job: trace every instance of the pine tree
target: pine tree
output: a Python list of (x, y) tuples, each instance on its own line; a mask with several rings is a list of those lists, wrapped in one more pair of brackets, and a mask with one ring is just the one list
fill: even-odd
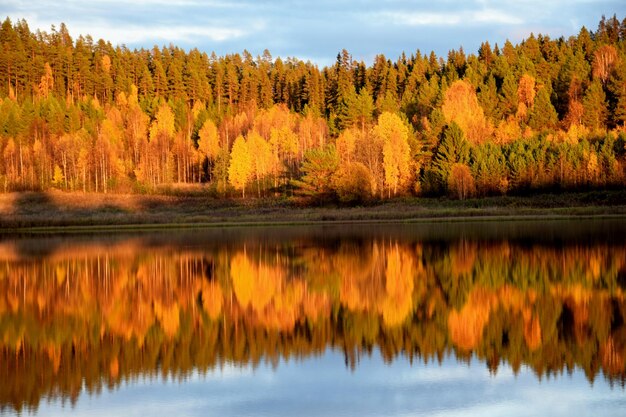
[(509, 74), (505, 76), (501, 87), (499, 107), (502, 114), (505, 118), (509, 116), (513, 116), (516, 112), (518, 107), (518, 95), (517, 93), (518, 87), (512, 74)]
[(461, 128), (456, 123), (452, 122), (445, 130), (441, 142), (437, 148), (432, 165), (432, 170), (440, 183), (441, 186), (446, 187), (448, 183), (448, 179), (450, 175), (452, 166), (456, 163), (465, 164), (469, 162), (469, 155), (470, 147)]
[(540, 89), (534, 102), (534, 105), (530, 111), (530, 115), (528, 124), (532, 128), (537, 131), (554, 129), (558, 122), (558, 117), (555, 109), (550, 100), (550, 96), (547, 88), (545, 87)]
[(339, 165), (338, 155), (334, 146), (330, 145), (325, 148), (313, 149), (306, 153), (301, 168), (303, 174), (301, 180), (295, 180), (291, 183), (299, 188), (301, 194), (319, 199), (325, 199), (332, 193), (332, 178)]
[(604, 127), (608, 114), (606, 100), (606, 96), (599, 80), (594, 80), (588, 88), (583, 100), (583, 123), (591, 129), (599, 129)]

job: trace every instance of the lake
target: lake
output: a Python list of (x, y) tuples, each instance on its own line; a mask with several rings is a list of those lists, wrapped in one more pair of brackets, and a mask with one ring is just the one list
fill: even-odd
[(154, 415), (208, 416), (405, 416), (624, 415), (626, 408), (626, 222), (620, 219), (587, 220), (418, 223), (196, 229), (92, 234), (0, 235), (0, 414), (5, 415), (139, 416)]

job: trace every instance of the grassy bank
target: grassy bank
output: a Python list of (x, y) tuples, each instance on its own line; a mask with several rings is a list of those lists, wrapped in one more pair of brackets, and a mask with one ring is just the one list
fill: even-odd
[(465, 200), (461, 201), (442, 198), (409, 198), (392, 200), (366, 206), (346, 207), (331, 205), (320, 207), (308, 207), (298, 200), (269, 199), (233, 200), (218, 200), (195, 194), (183, 195), (150, 195), (90, 194), (61, 192), (0, 194), (0, 229), (6, 232), (34, 228), (58, 228), (65, 227), (94, 229), (101, 228), (194, 227), (200, 225), (285, 224), (289, 223), (414, 221), (523, 218), (586, 216), (626, 216), (626, 189), (600, 192), (545, 194), (529, 196), (507, 196)]

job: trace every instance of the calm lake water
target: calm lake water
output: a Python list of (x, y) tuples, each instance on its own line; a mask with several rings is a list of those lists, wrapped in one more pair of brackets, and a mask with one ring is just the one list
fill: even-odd
[(0, 236), (0, 411), (1, 415), (176, 416), (355, 416), (426, 415), (430, 416), (625, 415), (626, 407), (626, 223), (622, 220), (578, 220), (543, 222), (493, 222), (218, 229), (83, 235)]

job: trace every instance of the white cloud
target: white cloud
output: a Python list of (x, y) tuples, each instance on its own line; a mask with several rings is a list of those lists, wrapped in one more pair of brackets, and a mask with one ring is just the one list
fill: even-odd
[[(191, 7), (218, 8), (229, 9), (243, 8), (244, 4), (232, 1), (210, 0), (132, 0), (132, 5), (135, 6), (149, 7), (154, 6), (162, 6), (170, 8)], [(123, 5), (128, 4), (128, 0), (94, 0), (90, 3), (95, 4), (101, 3), (107, 5), (114, 5), (112, 4)], [(72, 0), (79, 3), (83, 0)]]
[[(103, 21), (85, 21), (81, 20), (66, 24), (71, 36), (76, 39), (79, 35), (90, 35), (96, 40), (101, 38), (115, 45), (128, 44), (144, 44), (148, 42), (175, 42), (196, 43), (200, 40), (216, 42), (223, 42), (243, 37), (249, 35), (252, 31), (259, 30), (264, 26), (264, 22), (255, 22), (248, 26), (248, 31), (237, 27), (215, 26), (210, 23), (199, 25), (170, 25), (164, 24), (149, 26), (114, 24)], [(39, 29), (48, 31), (52, 24), (58, 27), (58, 21), (44, 21), (33, 15), (28, 16), (15, 16), (15, 19), (25, 17), (32, 30)]]
[[(56, 0), (38, 0), (26, 3), (21, 0), (3, 0), (10, 5), (19, 6), (23, 9), (32, 9), (33, 6), (41, 8), (52, 7), (62, 7), (70, 9), (78, 5), (82, 7), (87, 6), (94, 7), (101, 6), (124, 5), (129, 5), (128, 0), (92, 0), (87, 3), (83, 0), (66, 0), (62, 1)], [(240, 4), (223, 0), (132, 0), (131, 5), (136, 6), (157, 6), (180, 7), (193, 6), (216, 7), (223, 7), (227, 8), (240, 7)]]
[[(73, 37), (90, 34), (94, 39), (102, 38), (114, 44), (135, 44), (158, 41), (175, 42), (194, 42), (203, 41), (222, 42), (243, 37), (264, 25), (257, 20), (249, 21), (244, 25), (236, 20), (223, 21), (219, 14), (211, 13), (207, 15), (193, 12), (193, 8), (202, 8), (205, 12), (210, 11), (239, 8), (240, 4), (219, 0), (135, 0), (131, 2), (132, 10), (128, 8), (124, 9), (127, 0), (96, 0), (88, 2), (81, 0), (69, 0), (62, 2), (47, 0), (24, 2), (13, 0), (6, 0), (8, 4), (8, 15), (14, 20), (25, 18), (32, 30), (40, 29), (48, 31), (52, 24), (58, 27), (60, 22), (64, 21)], [(181, 11), (191, 15), (187, 22), (182, 22), (177, 17)], [(159, 18), (149, 19), (150, 15), (158, 13)], [(144, 14), (148, 19), (140, 18)]]
[(114, 41), (117, 43), (138, 43), (149, 40), (154, 39), (173, 41), (191, 42), (200, 38), (206, 38), (213, 41), (220, 42), (244, 36), (248, 33), (240, 28), (218, 27), (194, 26), (155, 26), (151, 27), (131, 27), (121, 28), (105, 27), (93, 32), (102, 30), (105, 34), (103, 38)]
[(517, 25), (519, 24), (523, 24), (524, 20), (517, 16), (497, 10), (493, 9), (485, 9), (480, 11), (472, 12), (470, 17), (470, 21), (476, 21), (482, 23), (511, 24)]
[(523, 24), (524, 20), (517, 16), (494, 9), (487, 8), (480, 10), (473, 11), (443, 12), (381, 12), (377, 15), (384, 21), (390, 21), (396, 24), (401, 24), (411, 26), (452, 26), (461, 24), (470, 25), (473, 23), (488, 24), (507, 24), (516, 25)]
[(461, 23), (461, 16), (448, 13), (440, 13), (418, 12), (409, 13), (393, 12), (384, 12), (380, 14), (384, 19), (388, 19), (395, 23), (413, 26), (444, 25), (455, 25)]

